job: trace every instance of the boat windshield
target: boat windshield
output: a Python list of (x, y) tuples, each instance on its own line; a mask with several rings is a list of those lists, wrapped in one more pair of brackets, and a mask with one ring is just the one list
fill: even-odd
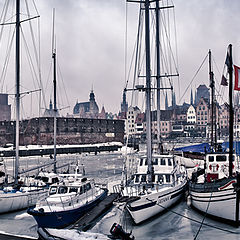
[(67, 193), (68, 188), (65, 186), (61, 186), (58, 188), (58, 192), (59, 194), (63, 194)]
[(57, 188), (58, 187), (54, 186), (50, 188), (49, 195), (51, 195), (56, 194), (57, 190)]

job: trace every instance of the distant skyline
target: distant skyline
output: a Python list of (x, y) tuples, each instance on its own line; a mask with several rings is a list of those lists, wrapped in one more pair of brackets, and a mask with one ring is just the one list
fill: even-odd
[[(48, 76), (51, 63), (52, 12), (55, 7), (55, 27), (57, 50), (57, 57), (62, 76), (57, 83), (61, 86), (59, 93), (60, 108), (70, 105), (70, 109), (66, 109), (62, 112), (68, 111), (71, 115), (75, 102), (89, 101), (89, 94), (93, 86), (96, 99), (100, 109), (104, 106), (107, 112), (119, 113), (125, 81), (125, 24), (126, 0), (70, 0), (66, 1), (52, 0), (35, 1), (40, 16), (41, 56), (42, 82), (48, 90), (52, 89), (51, 80)], [(178, 105), (179, 98), (182, 97), (182, 101), (190, 102), (191, 86), (184, 97), (180, 96), (188, 86), (210, 48), (219, 70), (214, 69), (216, 81), (220, 81), (228, 44), (233, 43), (234, 64), (240, 65), (240, 34), (240, 29), (238, 11), (240, 7), (240, 1), (236, 0), (229, 1), (225, 0), (193, 0), (189, 1), (183, 0), (172, 1), (175, 7), (175, 14), (177, 31), (180, 84), (175, 83), (176, 100)], [(133, 29), (137, 30), (138, 10), (138, 4), (128, 3), (128, 37), (129, 47), (131, 40), (134, 44), (136, 34)], [(192, 83), (193, 90), (201, 84), (208, 85), (208, 71), (207, 64)], [(10, 89), (15, 85), (8, 82), (2, 89)], [(50, 90), (46, 95), (47, 107), (50, 99)], [(22, 86), (29, 86), (27, 77), (23, 82)], [(66, 90), (69, 102), (63, 99), (65, 94)], [(0, 0), (1, 11), (4, 2)], [(131, 56), (130, 50), (127, 58)], [(31, 104), (39, 105), (35, 102)], [(27, 112), (26, 116), (31, 115)]]

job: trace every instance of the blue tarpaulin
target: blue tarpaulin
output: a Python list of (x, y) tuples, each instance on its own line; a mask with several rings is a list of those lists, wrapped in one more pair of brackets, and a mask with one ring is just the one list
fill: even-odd
[[(178, 148), (174, 149), (177, 151), (188, 152), (202, 153), (209, 152), (211, 151), (209, 143), (202, 143), (200, 144), (199, 144), (188, 146)], [(238, 156), (240, 152), (240, 142), (234, 142), (234, 149), (236, 152)], [(224, 142), (223, 141), (222, 146), (223, 151), (226, 151), (229, 147), (229, 142)]]

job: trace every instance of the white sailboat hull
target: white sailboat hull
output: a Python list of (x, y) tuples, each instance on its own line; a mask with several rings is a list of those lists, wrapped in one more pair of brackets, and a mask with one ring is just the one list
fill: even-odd
[[(197, 191), (190, 187), (190, 191), (191, 205), (195, 208), (214, 217), (221, 218), (219, 219), (226, 220), (236, 222), (236, 218), (238, 214), (238, 218), (239, 220), (240, 218), (240, 214), (236, 212), (236, 207), (237, 203), (236, 198), (236, 192), (234, 192), (234, 189), (231, 182), (235, 182), (230, 180), (229, 185), (226, 189), (224, 189), (216, 191), (209, 191), (201, 192)], [(238, 219), (238, 225), (240, 223)]]
[(158, 192), (156, 191), (152, 193), (144, 195), (145, 196), (140, 196), (140, 199), (128, 204), (127, 209), (135, 223), (138, 224), (149, 219), (150, 218), (162, 212), (173, 205), (174, 204), (183, 196), (185, 189), (186, 184), (187, 182), (185, 181), (178, 185), (173, 187), (165, 187), (159, 190)]
[(37, 200), (45, 196), (47, 196), (48, 190), (44, 189), (41, 189), (37, 190), (23, 192), (19, 191), (15, 192), (8, 192), (6, 193), (2, 191), (0, 193), (0, 213), (4, 213), (21, 210), (36, 205)]

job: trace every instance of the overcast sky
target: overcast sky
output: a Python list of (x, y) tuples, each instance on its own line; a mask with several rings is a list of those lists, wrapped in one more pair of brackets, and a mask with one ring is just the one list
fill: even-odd
[[(76, 102), (88, 101), (90, 91), (93, 87), (96, 99), (100, 109), (104, 105), (106, 111), (115, 113), (119, 111), (122, 98), (122, 93), (125, 83), (125, 51), (124, 47), (125, 35), (125, 18), (126, 0), (34, 0), (40, 15), (42, 75), (43, 85), (51, 89), (51, 80), (47, 85), (51, 59), (52, 8), (56, 8), (55, 28), (57, 47), (57, 56), (62, 76), (57, 82), (60, 86), (59, 95), (64, 96), (66, 91), (69, 101), (61, 99), (59, 109), (70, 104), (70, 114)], [(220, 72), (220, 74), (216, 71), (215, 76), (219, 82), (224, 64), (228, 44), (233, 43), (234, 64), (240, 65), (240, 28), (239, 19), (240, 0), (174, 0), (177, 32), (179, 72), (180, 76), (180, 90), (176, 84), (177, 103), (180, 97), (188, 103), (191, 87), (184, 97), (181, 96), (188, 86), (210, 48)], [(138, 4), (129, 3), (128, 22), (128, 41), (134, 40), (136, 35), (138, 15)], [(208, 71), (206, 67), (199, 75), (192, 84), (193, 91), (200, 83), (208, 84)], [(49, 91), (45, 96), (48, 103), (50, 98)], [(11, 89), (12, 84), (8, 83), (7, 89)], [(28, 81), (22, 84), (28, 85)], [(2, 6), (4, 1), (0, 0)]]

